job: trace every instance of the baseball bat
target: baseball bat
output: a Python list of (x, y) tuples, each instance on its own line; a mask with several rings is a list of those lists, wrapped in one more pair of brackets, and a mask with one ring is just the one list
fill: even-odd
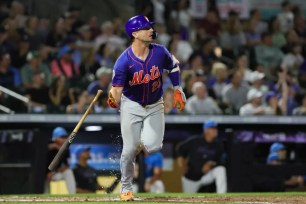
[(65, 141), (48, 167), (49, 170), (52, 171), (55, 169), (61, 160), (66, 150), (68, 150), (68, 149), (70, 145), (73, 141), (79, 129), (86, 118), (95, 102), (97, 101), (99, 97), (103, 92), (102, 90), (98, 90), (98, 91), (95, 97), (92, 101), (80, 120), (77, 124), (72, 132), (69, 136)]

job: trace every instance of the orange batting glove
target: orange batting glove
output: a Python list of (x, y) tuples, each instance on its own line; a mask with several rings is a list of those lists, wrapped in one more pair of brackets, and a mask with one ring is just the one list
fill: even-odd
[(110, 107), (115, 109), (119, 108), (119, 105), (111, 93), (112, 92), (109, 92), (109, 96), (107, 102)]
[(173, 106), (180, 111), (182, 111), (184, 109), (186, 102), (186, 98), (184, 93), (181, 87), (177, 87), (179, 88), (175, 88), (174, 93), (174, 102)]

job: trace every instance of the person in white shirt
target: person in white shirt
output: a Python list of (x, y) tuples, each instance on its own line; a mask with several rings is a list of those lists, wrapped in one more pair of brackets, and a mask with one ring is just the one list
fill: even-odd
[(300, 44), (296, 44), (296, 43), (292, 45), (291, 45), (290, 49), (291, 48), (289, 53), (285, 55), (284, 59), (283, 57), (282, 65), (283, 67), (287, 67), (289, 71), (290, 70), (293, 71), (293, 72), (296, 76), (299, 67), (304, 61), (304, 59), (301, 53), (302, 51), (302, 47)]
[(265, 109), (263, 105), (262, 107), (262, 93), (259, 91), (255, 89), (250, 89), (247, 95), (247, 99), (249, 102), (240, 108), (240, 110), (239, 115), (242, 116), (262, 115), (266, 114), (265, 113)]
[(282, 33), (283, 32), (287, 32), (291, 29), (293, 28), (294, 24), (294, 15), (292, 11), (292, 6), (290, 2), (289, 1), (285, 1), (281, 4), (282, 10), (283, 11), (279, 13), (277, 17), (278, 17), (280, 24)]
[(208, 95), (206, 87), (203, 82), (195, 82), (192, 87), (192, 91), (194, 95), (190, 97), (187, 101), (186, 106), (185, 108), (188, 113), (193, 114), (203, 114), (210, 115), (217, 114), (221, 114), (221, 110), (220, 109), (214, 100), (209, 96)]

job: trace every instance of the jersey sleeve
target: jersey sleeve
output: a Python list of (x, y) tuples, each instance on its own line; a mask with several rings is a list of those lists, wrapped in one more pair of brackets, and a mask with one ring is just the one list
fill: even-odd
[(123, 87), (126, 82), (127, 78), (126, 64), (124, 60), (124, 57), (120, 56), (116, 62), (114, 66), (112, 80), (112, 86), (115, 87)]
[(178, 64), (173, 58), (170, 52), (164, 47), (163, 47), (165, 55), (164, 62), (164, 68), (169, 71), (178, 66)]
[(178, 60), (173, 57), (169, 51), (164, 47), (163, 47), (165, 52), (165, 56), (164, 67), (169, 73), (169, 75), (168, 75), (171, 81), (173, 86), (180, 86), (181, 83), (180, 78), (179, 64)]

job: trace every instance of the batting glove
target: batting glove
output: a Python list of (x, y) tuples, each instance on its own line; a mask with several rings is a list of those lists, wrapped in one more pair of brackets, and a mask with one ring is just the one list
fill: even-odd
[(173, 106), (180, 111), (182, 111), (184, 109), (186, 102), (186, 98), (184, 93), (181, 87), (180, 86), (178, 87), (174, 87), (174, 102)]
[(119, 104), (117, 103), (115, 99), (111, 93), (112, 92), (109, 92), (109, 96), (107, 102), (110, 107), (115, 109), (119, 108)]

